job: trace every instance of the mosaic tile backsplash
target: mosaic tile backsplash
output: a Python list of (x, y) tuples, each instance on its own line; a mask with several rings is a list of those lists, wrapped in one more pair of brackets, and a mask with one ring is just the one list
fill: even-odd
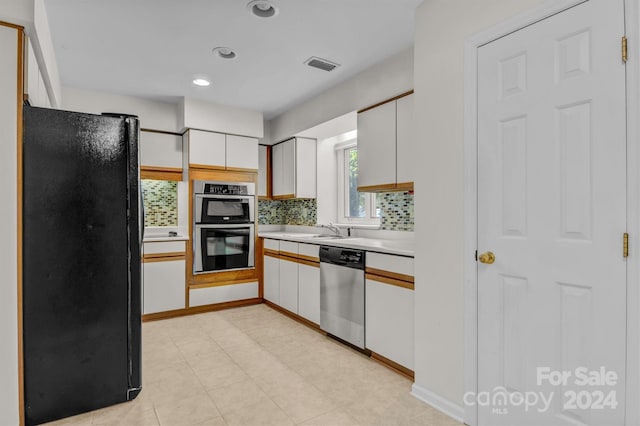
[(317, 203), (315, 199), (289, 199), (287, 200), (259, 200), (258, 205), (258, 218), (259, 224), (299, 225), (308, 226), (314, 226), (317, 222)]
[(142, 179), (141, 182), (145, 213), (145, 227), (161, 227), (178, 226), (177, 194), (177, 182), (173, 181), (152, 180)]
[[(258, 216), (259, 224), (266, 225), (295, 225), (314, 226), (317, 222), (317, 204), (315, 199), (292, 199), (290, 200), (259, 200), (258, 205)], [(414, 204), (413, 195), (407, 192), (392, 192), (390, 193), (380, 193), (381, 223), (380, 229), (384, 230), (405, 231), (414, 231)]]
[(414, 196), (408, 192), (391, 192), (389, 193), (381, 193), (377, 195), (381, 198), (380, 202), (381, 212), (381, 224), (380, 229), (384, 230), (405, 231), (414, 231)]

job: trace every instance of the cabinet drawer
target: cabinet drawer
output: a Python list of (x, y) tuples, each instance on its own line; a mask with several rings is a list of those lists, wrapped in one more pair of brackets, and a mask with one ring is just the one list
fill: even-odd
[(281, 241), (280, 244), (280, 251), (283, 255), (284, 254), (288, 253), (296, 255), (298, 254), (298, 243), (294, 242), (286, 241)]
[[(414, 258), (391, 255), (369, 252), (366, 253), (366, 265), (368, 272), (376, 274), (376, 271), (369, 271), (372, 269), (380, 271), (384, 271), (392, 273), (392, 278), (401, 279), (411, 278), (413, 282), (414, 270)], [(393, 274), (399, 274), (399, 276), (393, 276)]]
[(319, 262), (319, 245), (300, 243), (298, 245), (298, 253), (300, 258), (307, 260)]
[(264, 248), (267, 249), (278, 251), (280, 250), (280, 240), (268, 239), (264, 239)]
[(181, 253), (185, 253), (185, 241), (162, 241), (158, 242), (144, 242), (144, 255), (170, 253), (170, 254)]

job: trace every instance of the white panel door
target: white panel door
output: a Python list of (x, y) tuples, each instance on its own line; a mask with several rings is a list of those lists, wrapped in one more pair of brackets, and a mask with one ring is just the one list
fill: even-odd
[(295, 171), (296, 175), (295, 182), (295, 190), (296, 198), (316, 198), (317, 186), (317, 147), (315, 139), (301, 138), (296, 138), (296, 150)]
[[(626, 225), (626, 204), (625, 67), (621, 59), (620, 40), (624, 32), (623, 0), (591, 0), (479, 48), (478, 56), (478, 252), (495, 252), (495, 264), (478, 263), (478, 391), (511, 398), (512, 403), (478, 404), (478, 421), (482, 425), (624, 424), (625, 399), (626, 265), (622, 252), (622, 240)], [(580, 366), (590, 371), (602, 368), (617, 375), (616, 383), (602, 386), (580, 386)], [(533, 407), (517, 404), (519, 393), (536, 392), (552, 398), (547, 410), (541, 400)], [(542, 369), (564, 372), (568, 380), (558, 382), (547, 380)], [(617, 405), (598, 409), (590, 404), (606, 402), (605, 396), (614, 391)], [(577, 402), (572, 400), (571, 392), (577, 392)]]
[(363, 187), (396, 183), (396, 102), (393, 101), (358, 114), (357, 124), (358, 128), (358, 187)]
[(282, 156), (283, 156), (282, 163), (282, 185), (278, 195), (283, 195), (295, 197), (296, 191), (296, 144), (295, 139), (291, 139), (281, 144), (283, 149)]
[(268, 174), (269, 170), (267, 162), (267, 155), (268, 147), (265, 145), (259, 145), (258, 148), (258, 196), (263, 197), (268, 197)]
[(218, 133), (195, 130), (188, 130), (188, 134), (189, 164), (202, 165), (224, 169), (226, 166), (226, 139), (224, 134)]
[(145, 166), (182, 169), (183, 165), (183, 161), (182, 136), (176, 135), (154, 132), (140, 131), (140, 157), (141, 165)]
[(256, 170), (258, 169), (258, 139), (248, 137), (233, 135), (226, 135), (226, 167), (228, 168)]
[(414, 182), (414, 158), (415, 154), (414, 143), (415, 136), (414, 129), (414, 96), (410, 95), (401, 98), (396, 101), (397, 113), (396, 147), (397, 163), (397, 174), (396, 179), (398, 183)]
[(280, 306), (294, 313), (298, 314), (298, 266), (297, 262), (280, 259), (280, 268), (279, 272), (280, 276), (279, 301)]
[(263, 293), (265, 299), (276, 304), (280, 304), (280, 284), (279, 259), (277, 258), (265, 255), (264, 258), (263, 287)]
[(298, 314), (316, 324), (320, 325), (320, 271), (319, 266), (312, 266), (300, 263), (298, 266)]
[(174, 261), (152, 262), (143, 263), (143, 277), (144, 281), (143, 292), (143, 313), (148, 314), (185, 308), (185, 260), (178, 260)]

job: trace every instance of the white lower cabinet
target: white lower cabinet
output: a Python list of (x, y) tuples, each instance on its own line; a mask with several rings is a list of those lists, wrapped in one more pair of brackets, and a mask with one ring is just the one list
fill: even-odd
[(367, 348), (376, 353), (409, 369), (413, 370), (414, 360), (414, 299), (413, 290), (373, 280), (367, 278), (365, 293), (365, 339)]
[(263, 286), (264, 298), (272, 303), (279, 304), (280, 298), (280, 260), (275, 257), (264, 255), (264, 267)]
[(285, 260), (281, 258), (279, 266), (280, 281), (279, 296), (279, 305), (284, 308), (294, 313), (298, 313), (298, 262)]
[(300, 263), (298, 266), (298, 314), (302, 317), (314, 323), (319, 325), (320, 321), (320, 271), (319, 266), (312, 266)]
[(233, 284), (216, 286), (194, 289), (190, 289), (189, 294), (189, 306), (193, 307), (216, 304), (242, 300), (253, 299), (257, 298), (259, 293), (259, 286), (258, 282), (248, 282), (250, 283)]
[(147, 262), (143, 263), (143, 314), (149, 314), (185, 308), (185, 259), (170, 261)]

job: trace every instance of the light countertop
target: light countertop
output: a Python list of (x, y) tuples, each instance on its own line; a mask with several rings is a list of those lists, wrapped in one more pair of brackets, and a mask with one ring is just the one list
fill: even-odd
[(290, 232), (260, 232), (259, 237), (297, 242), (310, 244), (359, 249), (374, 252), (412, 257), (414, 256), (414, 240), (396, 240), (356, 237), (348, 237), (336, 239), (319, 237), (318, 234)]
[(143, 243), (152, 242), (178, 241), (186, 241), (189, 239), (187, 236), (179, 234), (176, 236), (169, 236), (167, 232), (162, 234), (158, 233), (145, 233)]

